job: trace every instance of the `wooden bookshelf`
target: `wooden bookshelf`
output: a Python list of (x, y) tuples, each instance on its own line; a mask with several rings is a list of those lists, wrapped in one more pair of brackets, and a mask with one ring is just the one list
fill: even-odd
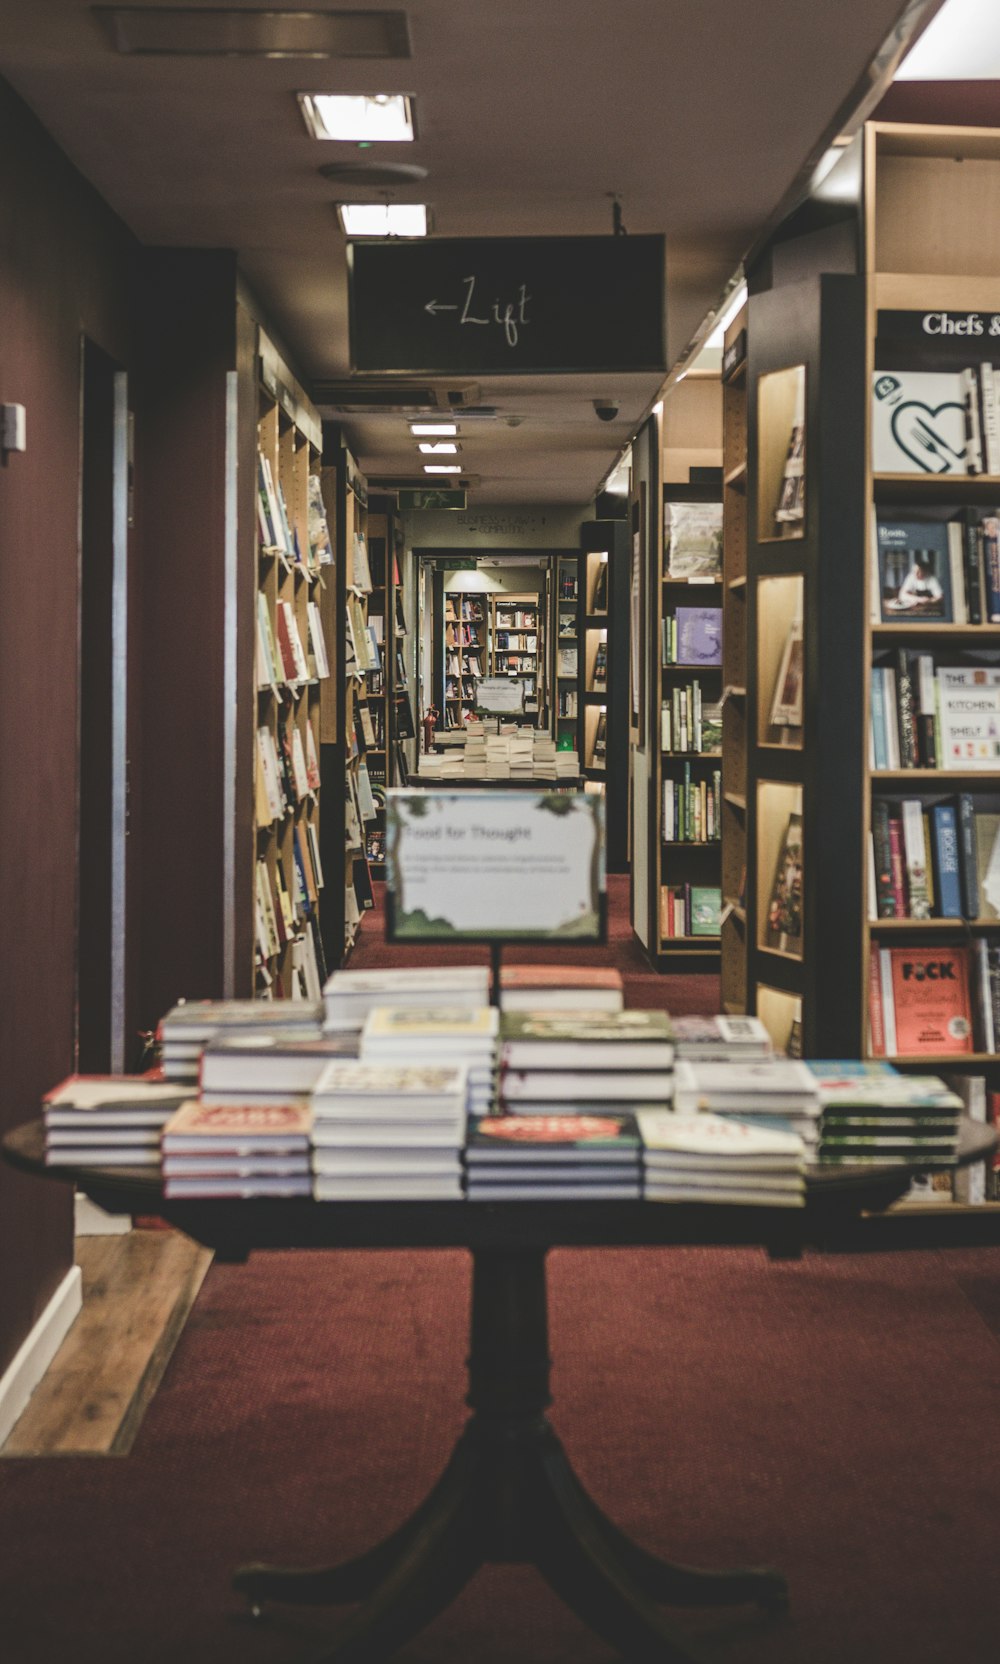
[(748, 648), (747, 639), (747, 409), (746, 386), (747, 348), (747, 309), (745, 305), (727, 328), (724, 344), (723, 413), (723, 635), (721, 870), (722, 905), (720, 933), (720, 958), (723, 1008), (732, 1015), (747, 1012), (747, 917), (745, 905), (747, 865), (747, 821), (746, 810), (747, 754), (746, 702), (740, 691), (745, 687)]
[(327, 969), (318, 915), (324, 878), (320, 816), (322, 693), (331, 676), (328, 625), (321, 603), (324, 581), (333, 571), (333, 549), (319, 491), (321, 432), (318, 416), (307, 403), (289, 392), (287, 372), (279, 393), (277, 379), (263, 373), (271, 358), (264, 352), (258, 399), (257, 444), (258, 532), (255, 675), (257, 694), (254, 798), (256, 854), (252, 904), (255, 923), (254, 985), (259, 998), (318, 998)]
[(577, 752), (583, 756), (584, 703), (580, 689), (580, 665), (585, 604), (583, 573), (584, 559), (575, 553), (556, 556), (555, 564), (554, 605), (555, 619), (550, 666), (556, 741), (569, 736)]
[(449, 574), (445, 574), (443, 590), (444, 692), (445, 728), (460, 728), (477, 710), (477, 682), (494, 673), (491, 657), (492, 639), (490, 598), (487, 594), (448, 588)]
[[(891, 1056), (897, 1067), (944, 1073), (965, 1083), (966, 1100), (983, 1113), (983, 1094), (1000, 1091), (1000, 1055), (988, 1038), (993, 984), (978, 955), (1000, 948), (1000, 920), (984, 902), (973, 919), (941, 916), (939, 850), (949, 869), (946, 832), (931, 830), (932, 917), (877, 917), (921, 883), (913, 839), (924, 815), (956, 813), (964, 793), (990, 847), (990, 815), (1000, 814), (1000, 767), (927, 766), (932, 744), (942, 760), (943, 704), (932, 683), (945, 667), (973, 670), (1000, 664), (997, 625), (957, 620), (947, 597), (984, 559), (976, 528), (1000, 503), (1000, 468), (970, 474), (922, 472), (939, 464), (936, 442), (909, 450), (879, 401), (921, 398), (906, 377), (975, 370), (994, 359), (990, 335), (923, 327), (930, 315), (1000, 314), (995, 208), (1000, 200), (1000, 131), (870, 124), (849, 144), (815, 204), (807, 203), (754, 258), (748, 308), (748, 635), (747, 706), (752, 727), (748, 752), (748, 1005), (762, 1016), (779, 1045), (799, 1025), (804, 1056), (872, 1056), (871, 1014), (883, 949), (966, 954), (973, 1000), (969, 1050)], [(776, 805), (791, 792), (800, 794), (803, 861), (801, 943), (796, 957), (767, 942), (765, 924), (773, 893)], [(804, 432), (800, 536), (768, 530), (782, 448), (787, 445), (792, 372), (799, 374)], [(801, 605), (804, 701), (799, 742), (772, 731), (777, 639)], [(942, 618), (890, 619), (909, 547), (935, 550), (946, 579)], [(901, 818), (903, 802), (920, 806), (896, 858), (897, 899), (870, 894), (874, 825)], [(894, 467), (888, 449), (895, 442), (914, 463)], [(961, 527), (952, 558), (943, 526), (949, 521)], [(928, 527), (924, 542), (906, 541), (914, 523)], [(903, 694), (907, 676), (915, 680), (913, 715)], [(903, 550), (895, 564), (879, 550)], [(944, 394), (926, 406), (932, 420)]]
[(520, 680), (524, 683), (524, 713), (535, 720), (535, 726), (542, 726), (542, 709), (545, 700), (546, 610), (538, 591), (508, 592), (490, 592), (485, 598), (489, 620), (489, 675)]

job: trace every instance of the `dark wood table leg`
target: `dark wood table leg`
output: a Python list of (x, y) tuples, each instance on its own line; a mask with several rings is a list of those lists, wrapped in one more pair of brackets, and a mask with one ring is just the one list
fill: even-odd
[(441, 1479), (415, 1513), (383, 1543), (338, 1567), (296, 1571), (267, 1566), (247, 1566), (236, 1574), (236, 1586), (257, 1606), (264, 1600), (323, 1605), (358, 1600), (362, 1602), (314, 1664), (379, 1664), (445, 1608), (484, 1561), (534, 1564), (569, 1607), (636, 1664), (695, 1664), (702, 1653), (660, 1610), (660, 1604), (715, 1606), (754, 1601), (774, 1610), (784, 1605), (788, 1594), (781, 1574), (759, 1568), (712, 1572), (672, 1565), (638, 1546), (603, 1514), (578, 1480), (544, 1412), (550, 1403), (545, 1250), (479, 1250), (474, 1257), (468, 1404), (473, 1412)]

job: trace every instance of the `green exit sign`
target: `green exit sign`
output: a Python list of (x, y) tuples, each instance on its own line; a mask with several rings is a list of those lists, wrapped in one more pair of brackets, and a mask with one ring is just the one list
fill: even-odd
[(401, 512), (420, 510), (464, 510), (467, 505), (467, 493), (465, 489), (428, 489), (401, 489), (398, 493), (398, 507)]

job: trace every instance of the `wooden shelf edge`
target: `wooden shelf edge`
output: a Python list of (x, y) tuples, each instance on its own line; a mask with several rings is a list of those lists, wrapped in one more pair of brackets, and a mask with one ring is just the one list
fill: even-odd
[(906, 933), (923, 931), (962, 930), (1000, 930), (1000, 918), (994, 919), (977, 918), (973, 920), (958, 916), (936, 916), (930, 919), (920, 920), (909, 918), (886, 918), (867, 921), (870, 933)]

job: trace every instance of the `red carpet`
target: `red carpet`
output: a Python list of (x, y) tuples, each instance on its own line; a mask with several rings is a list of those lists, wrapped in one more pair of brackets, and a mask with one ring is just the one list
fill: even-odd
[[(1000, 1473), (995, 1434), (1000, 1397), (1000, 1275), (993, 1250), (810, 1257), (776, 1265), (754, 1250), (556, 1252), (550, 1264), (555, 1425), (583, 1479), (610, 1514), (651, 1548), (695, 1563), (773, 1563), (789, 1574), (793, 1606), (787, 1622), (765, 1621), (752, 1612), (688, 1614), (714, 1664), (994, 1664), (997, 1654), (995, 1529)], [(17, 1664), (298, 1664), (330, 1613), (248, 1627), (227, 1589), (231, 1567), (254, 1557), (306, 1562), (350, 1555), (377, 1539), (415, 1505), (440, 1470), (464, 1416), (468, 1265), (463, 1253), (256, 1255), (246, 1267), (213, 1267), (131, 1457), (0, 1462), (0, 1659)], [(487, 1568), (457, 1603), (398, 1657), (407, 1664), (608, 1664), (609, 1650), (576, 1622), (529, 1569)]]

